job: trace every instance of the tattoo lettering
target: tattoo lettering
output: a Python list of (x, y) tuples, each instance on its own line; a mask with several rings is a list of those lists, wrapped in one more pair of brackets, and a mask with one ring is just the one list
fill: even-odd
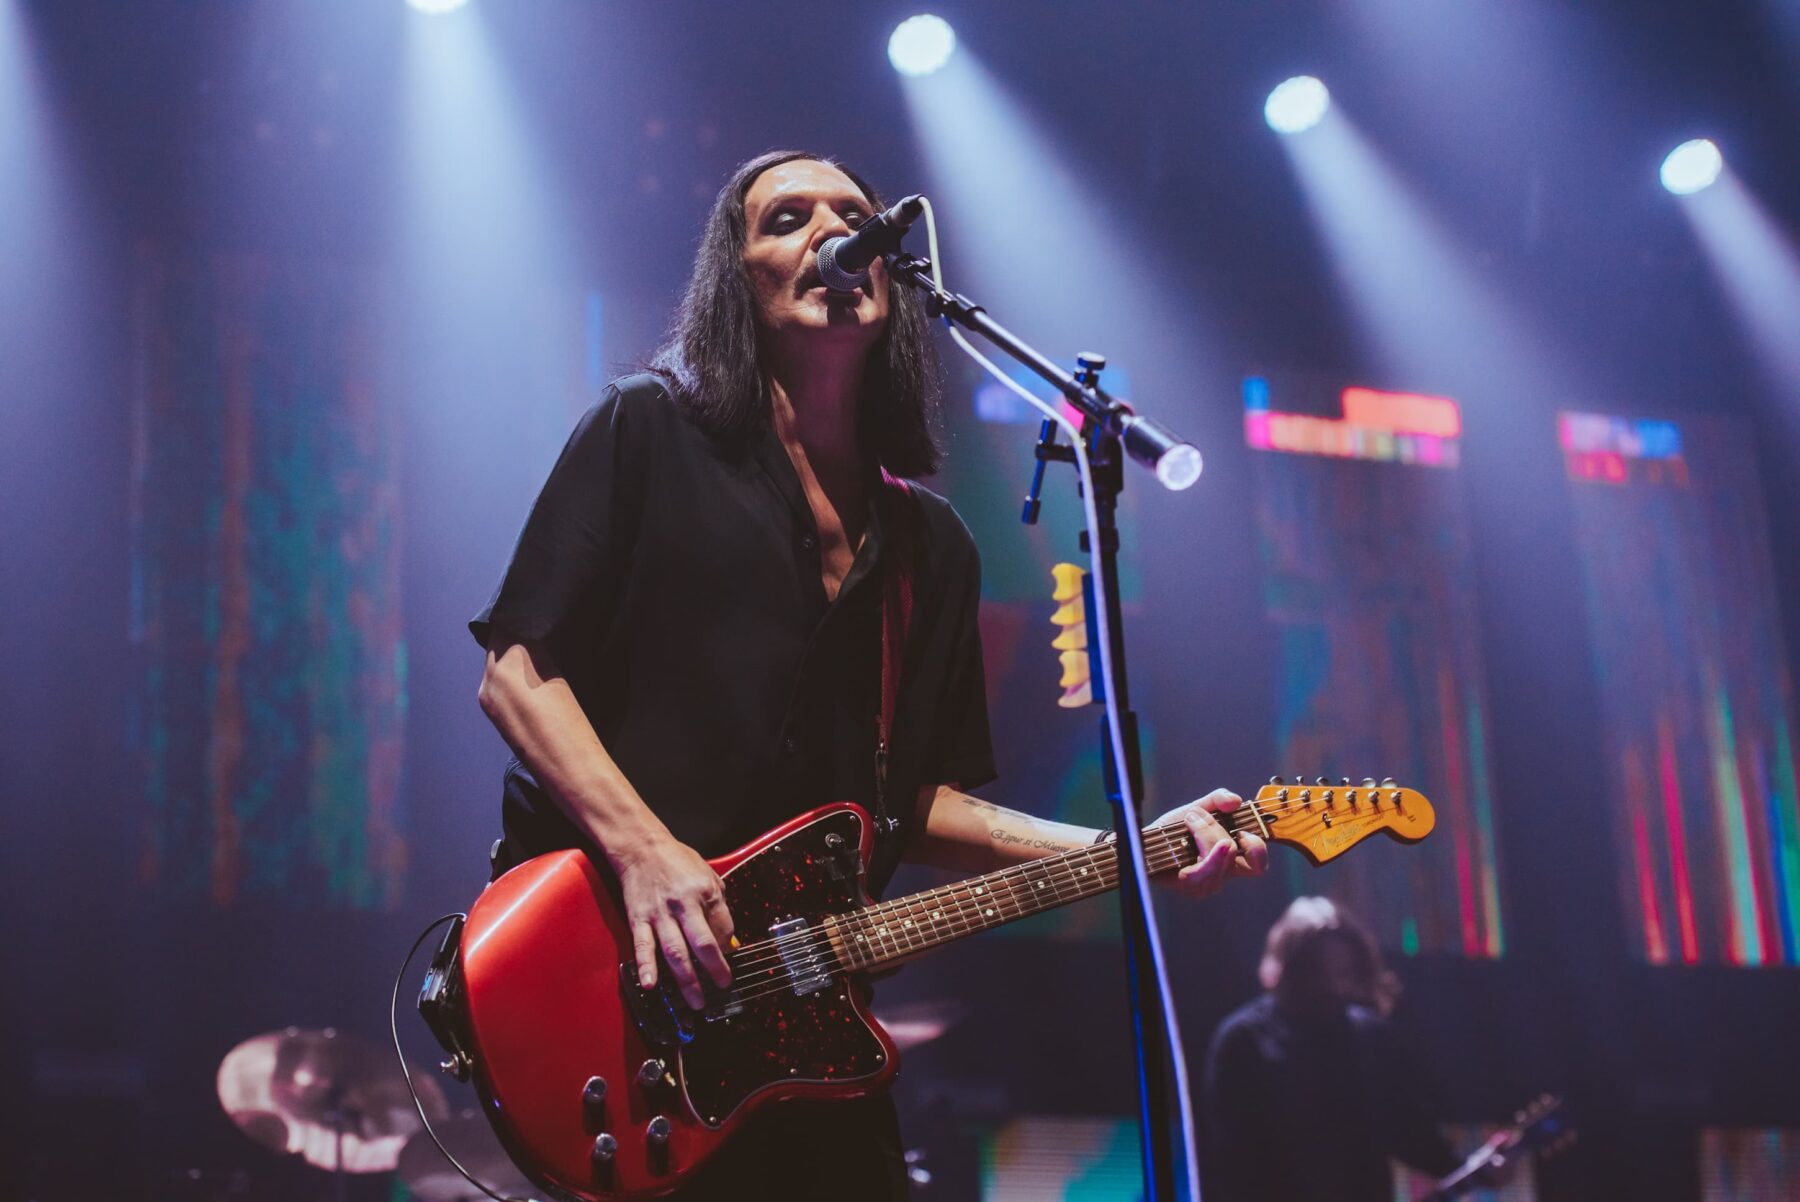
[(1032, 839), (1000, 829), (995, 829), (990, 832), (991, 838), (997, 843), (1005, 845), (1013, 845), (1054, 852), (1065, 852), (1073, 849), (1073, 845), (1050, 839)]
[(1000, 812), (1000, 807), (994, 804), (969, 795), (959, 795), (959, 800), (966, 806), (983, 812), (996, 814)]

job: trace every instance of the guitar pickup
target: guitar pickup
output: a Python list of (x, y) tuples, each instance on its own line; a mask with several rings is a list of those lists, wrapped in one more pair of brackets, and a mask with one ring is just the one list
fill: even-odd
[(830, 986), (831, 978), (816, 942), (807, 938), (809, 926), (804, 918), (796, 917), (772, 924), (770, 933), (777, 945), (782, 965), (788, 976), (790, 986), (796, 996), (805, 996), (822, 991)]

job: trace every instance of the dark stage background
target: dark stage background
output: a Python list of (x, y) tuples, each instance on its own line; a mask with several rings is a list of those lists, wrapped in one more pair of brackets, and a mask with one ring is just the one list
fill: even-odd
[[(1541, 1090), (1567, 1093), (1582, 1140), (1535, 1175), (1542, 1199), (1752, 1197), (1750, 1182), (1800, 1181), (1800, 834), (1795, 831), (1793, 649), (1800, 645), (1800, 298), (1791, 237), (1800, 216), (1800, 20), (1782, 0), (1695, 4), (1576, 0), (951, 3), (959, 50), (942, 75), (902, 81), (882, 52), (905, 7), (485, 0), (438, 19), (391, 0), (0, 0), (0, 597), (8, 651), (0, 696), (0, 1061), (13, 1067), (0, 1134), (0, 1194), (41, 1199), (203, 1197), (182, 1172), (249, 1170), (263, 1197), (323, 1197), (326, 1180), (250, 1145), (218, 1109), (212, 1075), (240, 1039), (294, 1023), (384, 1038), (387, 988), (413, 933), (481, 888), (505, 751), (474, 704), (481, 654), (466, 633), (566, 432), (605, 382), (654, 350), (714, 189), (735, 161), (782, 144), (841, 154), (888, 192), (934, 195), (950, 281), (1057, 356), (1103, 349), (1121, 388), (1202, 446), (1207, 474), (1182, 495), (1133, 476), (1125, 510), (1133, 684), (1147, 727), (1151, 813), (1220, 785), (1248, 791), (1277, 771), (1402, 777), (1438, 799), (1444, 829), (1420, 850), (1375, 845), (1318, 874), (1285, 849), (1267, 879), (1163, 911), (1193, 1071), (1217, 1020), (1251, 995), (1263, 931), (1297, 891), (1334, 891), (1365, 911), (1407, 987), (1400, 1012), (1445, 1123), (1494, 1124)], [(908, 1060), (898, 1095), (942, 1197), (968, 1197), (1037, 1147), (1014, 1119), (1121, 1120), (1135, 1105), (1113, 909), (1099, 903), (946, 949), (881, 986), (882, 1004), (955, 1000), (962, 1017)], [(1016, 524), (1034, 431), (946, 342), (948, 463), (939, 481), (984, 548), (986, 648), (1004, 805), (1100, 823), (1092, 712), (1058, 710), (1049, 565), (1076, 556), (1071, 482), (1057, 479), (1039, 529)], [(1258, 411), (1322, 417), (1348, 385), (1454, 399), (1459, 422), (1449, 463), (1269, 444)], [(1704, 133), (1725, 147), (1739, 256), (1654, 180), (1665, 150)], [(1284, 142), (1262, 120), (1268, 89), (1303, 70), (1330, 82), (1335, 124)], [(1135, 1146), (1106, 1125), (1061, 1130), (1094, 1188)]]

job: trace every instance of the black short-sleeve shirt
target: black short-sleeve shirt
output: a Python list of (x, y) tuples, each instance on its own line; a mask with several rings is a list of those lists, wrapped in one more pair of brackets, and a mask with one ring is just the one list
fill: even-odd
[[(902, 827), (877, 845), (870, 889), (884, 886), (917, 822), (912, 802), (921, 786), (949, 783), (971, 789), (994, 778), (977, 619), (981, 568), (971, 536), (946, 500), (914, 484), (907, 496), (873, 485), (867, 533), (836, 599), (826, 601), (816, 526), (793, 465), (772, 431), (741, 447), (721, 443), (696, 425), (658, 377), (644, 373), (615, 382), (576, 427), (529, 514), (501, 583), (469, 628), (485, 647), (494, 635), (545, 645), (618, 767), (676, 837), (709, 858), (723, 854), (798, 813), (836, 799), (872, 805), (880, 670), (880, 617), (886, 554), (900, 520), (911, 524), (913, 599), (890, 746), (889, 811)], [(517, 758), (507, 770), (502, 817), (510, 859), (581, 844), (582, 838)]]

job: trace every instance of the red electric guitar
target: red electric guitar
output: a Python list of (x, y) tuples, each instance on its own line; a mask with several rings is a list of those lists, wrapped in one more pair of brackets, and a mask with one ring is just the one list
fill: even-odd
[[(898, 1069), (895, 1043), (869, 1012), (866, 975), (963, 936), (1113, 889), (1119, 873), (1111, 845), (1084, 847), (902, 898), (871, 905), (861, 884), (871, 849), (871, 824), (859, 806), (839, 802), (800, 816), (711, 864), (722, 880), (739, 938), (730, 955), (734, 982), (697, 1013), (685, 1005), (664, 971), (651, 991), (637, 985), (630, 934), (613, 884), (579, 849), (551, 853), (520, 865), (491, 884), (441, 948), (420, 1001), (427, 1020), (451, 1054), (446, 1069), (473, 1080), (495, 1130), (518, 1166), (547, 1192), (592, 1201), (654, 1197), (674, 1189), (757, 1109), (792, 1097), (858, 1097), (885, 1088)], [(1432, 831), (1435, 813), (1423, 795), (1390, 782), (1328, 783), (1270, 783), (1233, 815), (1218, 815), (1228, 827), (1294, 846), (1317, 865), (1379, 831), (1410, 844)], [(1194, 862), (1197, 853), (1185, 824), (1173, 823), (1143, 832), (1148, 864), (1158, 875)]]

